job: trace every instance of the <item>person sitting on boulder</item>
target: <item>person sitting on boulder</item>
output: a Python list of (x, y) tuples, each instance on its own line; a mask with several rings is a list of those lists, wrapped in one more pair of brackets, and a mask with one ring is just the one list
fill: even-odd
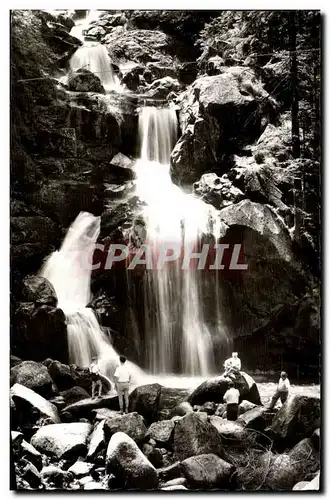
[(227, 420), (236, 421), (238, 416), (238, 407), (240, 394), (238, 390), (234, 387), (234, 383), (233, 381), (229, 381), (228, 385), (229, 387), (225, 394), (223, 398), (226, 403), (227, 419)]
[(232, 357), (227, 359), (224, 364), (225, 371), (224, 376), (225, 377), (229, 377), (235, 379), (236, 379), (236, 377), (239, 373), (241, 369), (241, 361), (239, 357), (237, 352), (232, 352)]
[(114, 377), (116, 381), (116, 386), (118, 395), (120, 411), (122, 415), (124, 408), (123, 402), (124, 404), (123, 398), (125, 401), (125, 413), (128, 413), (129, 403), (129, 385), (131, 377), (127, 364), (125, 356), (121, 355), (119, 359), (120, 359), (120, 364), (117, 368), (114, 374)]
[(100, 376), (100, 372), (98, 364), (98, 360), (97, 357), (92, 357), (92, 362), (89, 368), (89, 371), (91, 375), (92, 381), (92, 398), (96, 397), (95, 396), (95, 391), (97, 385), (98, 387), (98, 397), (101, 397), (102, 393), (102, 382)]
[(280, 398), (282, 404), (284, 404), (286, 401), (288, 397), (290, 389), (290, 382), (289, 380), (286, 372), (282, 371), (280, 377), (276, 391), (273, 396), (270, 404), (269, 409), (273, 409), (279, 398)]

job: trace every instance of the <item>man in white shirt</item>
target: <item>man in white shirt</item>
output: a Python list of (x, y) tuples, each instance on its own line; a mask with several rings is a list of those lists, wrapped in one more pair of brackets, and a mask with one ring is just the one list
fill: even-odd
[(241, 361), (239, 357), (237, 352), (232, 352), (232, 357), (226, 360), (224, 364), (225, 371), (224, 376), (227, 377), (232, 377), (234, 380), (239, 373), (241, 369)]
[(284, 404), (286, 401), (288, 397), (290, 388), (290, 382), (289, 380), (286, 372), (282, 371), (280, 377), (278, 384), (277, 389), (273, 396), (270, 404), (269, 409), (273, 409), (279, 398), (280, 398), (282, 404)]
[(238, 414), (238, 409), (240, 393), (239, 392), (235, 387), (234, 389), (234, 384), (231, 380), (228, 385), (229, 385), (229, 389), (225, 393), (223, 398), (227, 405), (226, 407), (227, 415), (227, 420), (229, 420), (233, 421), (237, 420)]
[(117, 368), (114, 374), (114, 377), (116, 381), (116, 386), (118, 395), (120, 411), (123, 415), (124, 404), (123, 406), (123, 396), (125, 401), (125, 413), (128, 413), (129, 403), (129, 384), (131, 377), (128, 368), (125, 356), (120, 356), (120, 364)]

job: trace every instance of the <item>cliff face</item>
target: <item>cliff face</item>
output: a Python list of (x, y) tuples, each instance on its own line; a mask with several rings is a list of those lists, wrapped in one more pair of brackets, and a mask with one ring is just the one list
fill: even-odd
[[(22, 307), (22, 300), (16, 292), (25, 276), (38, 271), (44, 258), (59, 245), (65, 231), (82, 209), (102, 216), (102, 238), (126, 238), (124, 228), (131, 225), (138, 212), (139, 203), (130, 184), (134, 177), (130, 162), (136, 156), (137, 120), (136, 106), (142, 102), (139, 96), (173, 102), (177, 107), (181, 134), (171, 156), (171, 174), (174, 182), (194, 190), (196, 194), (219, 209), (227, 228), (223, 236), (223, 242), (242, 243), (250, 263), (248, 273), (224, 274), (222, 282), (227, 320), (237, 347), (243, 352), (250, 369), (255, 367), (254, 353), (256, 348), (266, 369), (270, 362), (275, 367), (290, 363), (307, 376), (318, 374), (319, 326), (319, 158), (312, 152), (313, 138), (304, 130), (300, 133), (307, 138), (300, 158), (294, 158), (291, 146), (290, 98), (282, 82), (289, 62), (282, 53), (267, 55), (267, 47), (262, 35), (255, 39), (248, 30), (252, 18), (227, 20), (228, 15), (211, 12), (127, 11), (106, 11), (89, 26), (85, 35), (104, 44), (122, 83), (132, 94), (105, 93), (98, 78), (86, 71), (65, 84), (59, 78), (65, 74), (69, 59), (82, 42), (68, 34), (74, 23), (68, 15), (53, 16), (41, 11), (13, 11), (12, 18), (11, 60), (11, 120), (12, 124), (11, 161), (11, 263), (13, 287), (12, 346), (22, 357), (24, 348), (30, 341), (27, 327), (36, 308), (24, 306), (24, 320), (15, 318)], [(119, 349), (128, 347), (133, 356), (138, 357), (138, 351), (129, 338), (130, 315), (127, 311), (127, 286), (110, 273), (93, 278), (94, 304), (106, 324), (122, 331), (115, 341)], [(251, 55), (261, 51), (264, 55), (257, 63)], [(269, 19), (269, 32), (275, 29), (275, 19)], [(119, 186), (122, 197), (113, 189), (109, 185)]]

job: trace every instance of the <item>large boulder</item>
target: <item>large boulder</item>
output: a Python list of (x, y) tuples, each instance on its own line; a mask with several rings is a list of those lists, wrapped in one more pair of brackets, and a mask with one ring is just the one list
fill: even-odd
[(145, 64), (149, 62), (159, 62), (171, 66), (173, 65), (173, 60), (170, 54), (172, 41), (171, 37), (157, 30), (144, 30), (114, 31), (104, 37), (108, 51), (112, 61), (117, 64), (127, 63), (132, 61), (139, 64)]
[(106, 464), (107, 470), (115, 475), (121, 487), (126, 490), (131, 489), (147, 490), (156, 489), (158, 485), (158, 474), (154, 467), (143, 454), (134, 441), (128, 436), (122, 432), (118, 432), (111, 437), (107, 450), (106, 459)]
[(147, 433), (147, 429), (144, 423), (142, 416), (135, 412), (134, 412), (106, 420), (104, 427), (104, 432), (107, 440), (109, 440), (112, 435), (118, 432), (121, 432), (126, 434), (136, 442), (139, 443), (143, 441)]
[(146, 92), (146, 95), (158, 99), (166, 99), (170, 92), (176, 92), (180, 91), (181, 87), (180, 83), (175, 79), (168, 76), (162, 78), (151, 83)]
[[(19, 355), (23, 358), (37, 361), (41, 361), (48, 357), (59, 360), (64, 362), (68, 362), (68, 350), (66, 320), (64, 312), (60, 308), (45, 304), (38, 304), (34, 302), (17, 302), (12, 304), (13, 309), (12, 313), (11, 350)], [(45, 255), (39, 259), (39, 267), (41, 260)]]
[[(195, 389), (189, 397), (188, 400), (192, 405), (202, 405), (206, 402), (212, 401), (216, 403), (223, 403), (223, 397), (228, 388), (228, 379), (222, 376), (218, 376), (210, 379), (208, 379)], [(240, 400), (245, 399), (253, 403), (257, 404), (261, 403), (258, 389), (256, 383), (249, 375), (244, 372), (240, 372), (240, 377), (235, 382), (235, 386), (240, 392)]]
[(63, 409), (63, 412), (67, 411), (78, 417), (82, 417), (89, 416), (93, 410), (100, 408), (108, 408), (114, 410), (119, 410), (118, 396), (105, 396), (100, 398), (90, 398), (81, 400), (74, 403), (70, 404)]
[[(172, 152), (171, 159), (171, 174), (174, 181), (179, 184), (190, 184), (197, 180), (204, 173), (216, 164), (220, 165), (224, 170), (228, 169), (227, 165), (221, 166), (222, 155), (237, 149), (237, 129), (241, 131), (239, 138), (241, 145), (252, 142), (260, 136), (262, 129), (262, 118), (265, 119), (266, 114), (263, 109), (274, 103), (262, 86), (252, 69), (246, 72), (246, 68), (237, 67), (225, 68), (220, 75), (212, 76), (202, 76), (193, 83), (181, 97), (180, 108), (180, 123), (183, 133)], [(263, 105), (260, 107), (260, 98)]]
[(188, 486), (193, 489), (205, 490), (206, 489), (224, 488), (229, 487), (230, 479), (235, 470), (235, 467), (214, 454), (199, 454), (201, 455), (189, 457), (181, 462), (181, 468), (184, 476), (187, 480)]
[(47, 425), (39, 429), (33, 436), (30, 443), (39, 451), (48, 455), (54, 456), (59, 459), (75, 456), (77, 457), (85, 453), (87, 448), (87, 440), (92, 428), (91, 424), (78, 422), (71, 423), (67, 423)]
[(161, 421), (152, 423), (147, 432), (147, 436), (152, 439), (156, 441), (159, 445), (168, 445), (171, 441), (172, 435), (175, 425), (172, 420), (165, 420)]
[(50, 375), (52, 379), (55, 383), (59, 390), (62, 391), (69, 389), (75, 386), (75, 379), (73, 375), (69, 366), (58, 361), (52, 361), (47, 367)]
[(69, 90), (79, 92), (95, 92), (103, 94), (106, 93), (102, 85), (99, 77), (90, 71), (82, 68), (76, 72), (69, 76), (68, 82), (68, 86)]
[(24, 421), (35, 420), (40, 417), (47, 418), (49, 422), (55, 424), (60, 422), (57, 407), (32, 390), (16, 382), (10, 389), (10, 397), (13, 399), (17, 412), (24, 415)]
[(32, 361), (23, 361), (22, 363), (12, 368), (10, 372), (10, 381), (11, 385), (18, 384), (22, 385), (34, 391), (43, 396), (47, 397), (51, 396), (52, 392), (52, 386), (53, 382), (46, 367), (43, 364)]
[(282, 406), (276, 414), (268, 430), (272, 438), (279, 444), (297, 443), (304, 438), (310, 437), (315, 429), (319, 428), (321, 412), (320, 407), (320, 399), (316, 397), (305, 396), (301, 395), (294, 395), (289, 397), (285, 404)]
[(129, 411), (138, 413), (144, 417), (147, 423), (151, 423), (155, 418), (156, 414), (157, 415), (161, 390), (161, 386), (158, 384), (151, 384), (149, 385), (139, 386), (130, 394), (129, 403)]
[(206, 454), (212, 453), (221, 456), (222, 452), (222, 444), (220, 435), (214, 426), (201, 417), (198, 413), (189, 413), (176, 423), (174, 431), (173, 446), (175, 459), (180, 460), (199, 454), (208, 453)]
[(232, 189), (237, 189), (244, 194), (244, 197), (256, 202), (269, 204), (280, 210), (284, 213), (288, 211), (288, 208), (282, 200), (282, 190), (278, 187), (283, 181), (284, 175), (279, 176), (276, 166), (272, 164), (257, 163), (253, 157), (246, 157), (234, 156), (235, 166), (231, 169), (229, 173), (224, 175), (232, 186)]
[(52, 284), (45, 278), (41, 276), (28, 276), (22, 280), (22, 299), (27, 302), (34, 302), (38, 304), (44, 304), (53, 306), (57, 306), (58, 299), (54, 288)]

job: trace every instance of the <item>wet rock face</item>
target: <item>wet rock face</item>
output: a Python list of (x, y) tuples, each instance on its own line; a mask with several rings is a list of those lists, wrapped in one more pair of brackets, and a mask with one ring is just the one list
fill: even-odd
[[(262, 130), (261, 118), (262, 114), (259, 104), (260, 99), (267, 103), (267, 95), (260, 82), (252, 71), (247, 74), (243, 67), (224, 68), (224, 70), (220, 75), (212, 76), (204, 76), (197, 79), (180, 98), (180, 123), (183, 134), (174, 149), (171, 156), (171, 173), (173, 181), (179, 184), (188, 184), (194, 182), (207, 170), (217, 164), (221, 165), (222, 155), (238, 148), (238, 141), (241, 146), (258, 138)], [(251, 115), (255, 118), (246, 126), (247, 121)], [(274, 101), (268, 100), (268, 106), (274, 105)], [(240, 130), (239, 139), (236, 130)]]
[(23, 361), (21, 364), (16, 366), (11, 369), (10, 377), (11, 381), (11, 385), (17, 383), (22, 385), (28, 388), (33, 390), (39, 394), (45, 396), (50, 396), (52, 393), (52, 380), (49, 374), (47, 368), (43, 364), (32, 361)]
[(226, 173), (221, 177), (214, 173), (203, 174), (199, 181), (194, 183), (194, 193), (202, 198), (205, 202), (213, 205), (218, 209), (224, 208), (229, 205), (234, 204), (240, 201), (244, 198), (243, 192), (238, 188), (233, 185)]
[(95, 92), (103, 94), (105, 93), (105, 91), (98, 76), (89, 71), (85, 69), (80, 69), (71, 76), (69, 78), (68, 82), (68, 86), (69, 90), (79, 92)]

